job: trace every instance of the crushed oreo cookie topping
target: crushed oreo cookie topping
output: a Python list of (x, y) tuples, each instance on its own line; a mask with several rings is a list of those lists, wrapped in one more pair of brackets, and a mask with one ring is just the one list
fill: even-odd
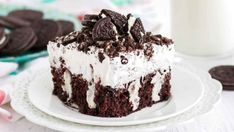
[(102, 62), (105, 58), (104, 54), (100, 52), (98, 54), (99, 61), (102, 63)]
[(121, 63), (123, 64), (127, 64), (128, 63), (128, 59), (124, 56), (121, 55), (120, 57), (121, 59)]
[(148, 60), (149, 59), (151, 58), (154, 51), (153, 52), (153, 48), (151, 44), (146, 44), (146, 46), (144, 48), (144, 55), (147, 56)]
[[(115, 57), (119, 55), (119, 52), (131, 52), (135, 50), (144, 50), (145, 55), (149, 58), (152, 56), (153, 52), (152, 45), (156, 44), (157, 45), (167, 45), (174, 44), (172, 40), (167, 38), (160, 35), (154, 35), (150, 32), (145, 32), (144, 27), (140, 18), (136, 18), (129, 14), (126, 16), (110, 10), (104, 9), (97, 15), (93, 14), (89, 14), (85, 15), (82, 24), (84, 27), (79, 31), (73, 32), (65, 36), (57, 38), (53, 41), (61, 44), (66, 45), (73, 42), (78, 42), (78, 50), (85, 52), (89, 51), (91, 45), (92, 46), (103, 49), (104, 53), (111, 57)], [(146, 48), (144, 45), (145, 43), (149, 44)], [(103, 61), (102, 56), (100, 61)]]

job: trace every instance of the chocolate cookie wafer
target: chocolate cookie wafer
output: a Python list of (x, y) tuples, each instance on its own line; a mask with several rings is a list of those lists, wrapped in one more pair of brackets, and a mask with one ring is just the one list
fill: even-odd
[(209, 70), (210, 75), (211, 73), (212, 78), (219, 80), (222, 84), (223, 85), (223, 89), (226, 90), (234, 90), (234, 66), (230, 65), (224, 65), (222, 66), (218, 66), (213, 68)]
[(20, 18), (24, 20), (26, 20), (30, 22), (35, 22), (33, 21), (39, 20), (43, 18), (43, 13), (39, 11), (26, 9), (22, 9), (24, 10), (16, 10), (9, 13), (8, 16), (12, 16)]
[(88, 14), (84, 16), (84, 20), (80, 23), (84, 26), (91, 27), (93, 27), (98, 20), (102, 18), (98, 15), (90, 14)]
[(29, 22), (19, 18), (10, 16), (0, 16), (0, 25), (10, 29), (13, 29), (21, 27), (29, 26), (30, 24)]
[(97, 41), (110, 40), (115, 40), (116, 38), (116, 34), (117, 34), (114, 29), (113, 26), (114, 28), (114, 24), (112, 23), (110, 18), (103, 18), (99, 20), (99, 22), (98, 20), (94, 26), (92, 33), (92, 36), (93, 40)]
[(57, 22), (56, 22), (52, 20), (46, 19), (48, 20), (38, 20), (33, 23), (31, 24), (33, 25), (31, 25), (34, 31), (35, 32), (38, 39), (36, 43), (33, 47), (33, 49), (41, 49), (46, 48), (47, 43), (51, 40), (55, 39), (56, 37), (60, 35), (61, 31), (60, 27)]
[(0, 27), (0, 41), (5, 35), (4, 28), (2, 27)]
[(64, 20), (59, 20), (57, 21), (61, 29), (61, 35), (66, 35), (73, 31), (74, 31), (74, 24), (72, 22)]

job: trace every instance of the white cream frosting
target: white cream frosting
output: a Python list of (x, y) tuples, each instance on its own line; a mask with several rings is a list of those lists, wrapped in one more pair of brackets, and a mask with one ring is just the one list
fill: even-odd
[[(86, 79), (89, 83), (93, 79), (96, 84), (100, 79), (103, 86), (109, 86), (113, 88), (123, 88), (122, 85), (131, 81), (136, 80), (139, 80), (141, 76), (144, 76), (157, 70), (168, 70), (173, 62), (174, 56), (174, 45), (168, 45), (170, 46), (163, 45), (159, 45), (153, 44), (153, 50), (154, 52), (149, 61), (145, 56), (143, 50), (137, 50), (132, 52), (124, 53), (126, 52), (120, 53), (120, 57), (122, 55), (128, 59), (128, 64), (121, 64), (121, 58), (117, 57), (111, 58), (104, 53), (105, 59), (101, 62), (99, 61), (98, 54), (99, 52), (103, 52), (103, 49), (99, 49), (94, 47), (90, 47), (90, 51), (86, 53), (77, 50), (77, 46), (78, 44), (74, 42), (65, 46), (61, 45), (57, 48), (57, 44), (53, 42), (49, 42), (48, 49), (51, 66), (56, 68), (60, 68), (61, 64), (60, 57), (65, 61), (64, 67), (68, 69), (72, 74), (82, 74), (84, 79)], [(133, 109), (137, 109), (139, 101), (138, 90), (139, 92), (139, 86), (138, 81), (134, 83), (135, 90), (129, 90), (130, 94), (130, 100), (133, 105)], [(158, 93), (161, 88), (162, 80), (163, 77), (157, 74), (153, 80), (155, 84), (154, 90), (152, 97), (154, 101), (158, 101), (159, 99)], [(90, 108), (95, 108), (96, 106), (94, 99), (95, 88), (94, 85), (90, 85), (88, 90), (86, 99)], [(63, 89), (69, 93), (70, 93), (69, 85), (66, 86), (69, 87)], [(91, 69), (90, 64), (93, 68), (93, 74)]]
[(90, 83), (92, 84), (88, 86), (89, 88), (87, 91), (86, 99), (88, 103), (90, 109), (91, 108), (95, 108), (96, 107), (96, 103), (94, 102), (95, 92), (95, 84), (94, 83)]
[(155, 101), (159, 101), (160, 100), (160, 96), (157, 94), (159, 93), (163, 83), (164, 83), (164, 79), (166, 74), (169, 72), (170, 68), (166, 69), (163, 69), (167, 71), (166, 72), (162, 72), (161, 71), (162, 75), (158, 72), (156, 72), (156, 74), (153, 78), (151, 82), (153, 84), (154, 84), (152, 95), (152, 100)]
[(163, 82), (162, 81), (162, 77), (163, 79), (162, 75), (159, 74), (161, 73), (157, 72), (155, 76), (153, 78), (151, 82), (153, 85), (154, 83), (154, 86), (152, 94), (152, 99), (153, 101), (157, 101), (161, 98), (158, 96), (159, 91), (161, 88), (161, 86)]
[[(120, 53), (120, 57), (122, 55), (129, 60), (127, 64), (121, 64), (121, 57), (110, 58), (104, 53), (105, 58), (101, 64), (98, 58), (98, 52), (103, 52), (103, 49), (96, 49), (95, 47), (91, 47), (89, 52), (87, 54), (81, 51), (78, 51), (77, 48), (71, 48), (77, 46), (77, 44), (73, 43), (66, 46), (61, 45), (58, 47), (54, 42), (50, 42), (48, 46), (49, 58), (50, 58), (51, 66), (58, 68), (61, 66), (60, 57), (65, 61), (65, 67), (70, 70), (72, 74), (83, 74), (84, 80), (91, 81), (92, 77), (96, 83), (100, 78), (102, 85), (107, 86), (116, 87), (122, 84), (127, 83), (144, 75), (146, 75), (156, 70), (161, 69), (167, 69), (172, 64), (174, 56), (174, 46), (172, 45), (168, 46), (164, 45), (163, 46), (157, 45), (153, 45), (154, 52), (152, 57), (148, 60), (145, 56), (142, 50), (139, 50), (139, 55), (137, 56), (138, 50), (128, 53)], [(91, 71), (90, 65), (92, 65), (94, 70), (93, 77), (90, 75)]]
[(64, 85), (62, 87), (64, 92), (65, 91), (66, 91), (68, 95), (68, 99), (72, 97), (72, 93), (71, 80), (71, 75), (69, 71), (65, 71), (64, 74), (64, 78), (63, 76), (64, 80)]
[(133, 109), (131, 110), (136, 110), (138, 108), (140, 99), (138, 95), (139, 94), (139, 90), (141, 87), (140, 83), (140, 79), (138, 79), (136, 80), (130, 84), (128, 91), (129, 91), (129, 96), (130, 94), (129, 100), (132, 104), (133, 105)]

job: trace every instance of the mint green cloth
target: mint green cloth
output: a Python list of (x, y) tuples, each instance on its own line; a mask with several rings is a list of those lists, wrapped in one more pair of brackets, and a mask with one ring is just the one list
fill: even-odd
[(34, 52), (27, 52), (23, 54), (18, 56), (4, 57), (0, 57), (0, 61), (3, 62), (11, 62), (22, 63), (27, 62), (39, 57), (47, 56), (48, 54), (46, 50), (42, 50), (44, 51)]

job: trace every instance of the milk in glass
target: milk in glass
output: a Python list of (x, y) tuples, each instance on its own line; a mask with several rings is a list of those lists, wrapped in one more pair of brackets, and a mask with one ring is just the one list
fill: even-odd
[(174, 39), (176, 46), (176, 50), (187, 54), (198, 55), (216, 55), (231, 51), (232, 49), (234, 53), (234, 0), (171, 0), (172, 30), (172, 38)]

